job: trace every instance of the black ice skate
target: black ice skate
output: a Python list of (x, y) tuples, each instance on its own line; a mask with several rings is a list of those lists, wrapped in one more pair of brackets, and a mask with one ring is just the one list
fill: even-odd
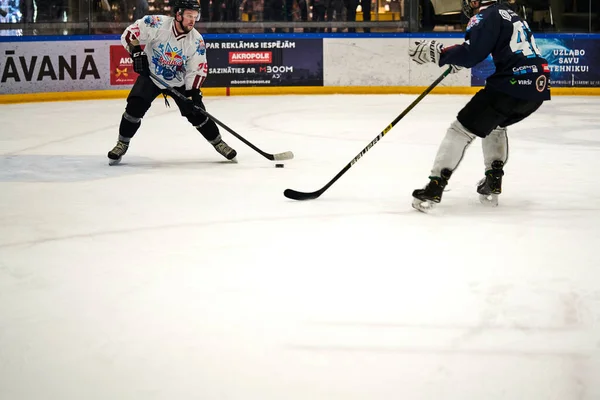
[(217, 152), (224, 156), (225, 158), (229, 160), (236, 161), (235, 158), (237, 154), (237, 152), (223, 141), (219, 136), (218, 138), (211, 142)]
[(503, 168), (504, 164), (502, 161), (497, 160), (492, 162), (491, 169), (485, 172), (485, 177), (478, 183), (477, 190), (479, 194), (479, 199), (482, 204), (492, 206), (498, 206), (498, 195), (501, 194), (502, 186), (502, 177), (504, 174)]
[(429, 176), (430, 182), (422, 189), (417, 189), (413, 191), (412, 195), (414, 199), (412, 205), (412, 207), (419, 211), (424, 212), (430, 211), (434, 206), (435, 204), (440, 203), (445, 188), (452, 173), (449, 169), (443, 169), (441, 172), (442, 177)]
[(114, 165), (118, 164), (121, 160), (123, 155), (125, 155), (128, 149), (129, 144), (130, 143), (119, 140), (115, 146), (112, 150), (108, 152), (109, 164), (110, 165)]

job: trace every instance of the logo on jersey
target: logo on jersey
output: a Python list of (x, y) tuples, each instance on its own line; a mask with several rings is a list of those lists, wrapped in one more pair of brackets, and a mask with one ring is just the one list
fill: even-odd
[(166, 48), (164, 44), (159, 45), (157, 49), (153, 49), (154, 56), (153, 57), (160, 65), (169, 66), (179, 66), (183, 65), (183, 50), (176, 47), (172, 47), (168, 42), (166, 45)]
[(162, 20), (161, 16), (153, 15), (149, 15), (144, 18), (144, 23), (149, 27), (156, 28), (162, 25)]
[(547, 83), (547, 79), (545, 75), (540, 75), (536, 80), (536, 89), (538, 92), (542, 92), (546, 89)]
[(533, 82), (532, 80), (528, 79), (519, 79), (513, 78), (509, 81), (511, 85), (516, 85), (516, 84), (520, 85), (524, 85), (528, 86), (532, 84)]
[(510, 22), (512, 21), (512, 17), (508, 11), (506, 10), (500, 9), (499, 12), (502, 18)]
[(527, 65), (525, 66), (515, 67), (512, 69), (514, 75), (520, 75), (532, 73), (537, 73), (538, 69), (536, 65)]
[(199, 39), (196, 43), (196, 50), (197, 54), (202, 56), (203, 55), (206, 53), (206, 47), (205, 42), (201, 39)]
[[(169, 43), (161, 44), (156, 48), (153, 49), (152, 63), (156, 66), (157, 74), (162, 75), (167, 80), (171, 80), (177, 76), (177, 72), (183, 71), (186, 58), (183, 54), (183, 50), (176, 47), (172, 47)], [(177, 80), (181, 80), (180, 76)]]
[(550, 73), (550, 69), (548, 65), (549, 64), (542, 64), (542, 69), (544, 73)]
[(476, 14), (470, 19), (466, 29), (468, 31), (473, 27), (479, 24), (483, 19), (482, 15), (480, 14)]
[(129, 28), (129, 32), (136, 38), (139, 38), (140, 34), (141, 34), (140, 29), (137, 25), (135, 25)]

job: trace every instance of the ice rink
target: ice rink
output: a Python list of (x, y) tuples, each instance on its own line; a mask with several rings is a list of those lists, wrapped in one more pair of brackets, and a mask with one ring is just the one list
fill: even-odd
[(208, 97), (204, 100), (210, 112), (266, 152), (294, 151), (296, 157), (280, 169), (223, 130), (223, 138), (238, 151), (238, 164), (227, 163), (177, 112), (157, 98), (120, 166), (108, 167), (106, 154), (115, 143), (125, 100), (0, 105), (0, 400), (198, 399), (203, 400), (495, 400), (598, 400), (600, 394), (600, 97), (555, 97), (529, 119), (509, 129), (510, 153), (499, 208), (487, 208), (478, 203), (475, 185), (484, 174), (480, 140), (473, 144), (450, 182), (441, 204), (430, 215), (417, 212), (410, 207), (412, 190), (425, 185), (438, 144), (468, 96), (429, 95), (319, 199), (299, 203), (282, 196), (286, 188), (307, 191), (320, 189), (417, 97), (411, 95)]

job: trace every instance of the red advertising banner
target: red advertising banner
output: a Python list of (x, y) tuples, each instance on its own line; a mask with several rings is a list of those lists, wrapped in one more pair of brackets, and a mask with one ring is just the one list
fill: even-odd
[(110, 85), (130, 85), (134, 84), (137, 78), (138, 74), (133, 71), (133, 66), (131, 56), (123, 46), (119, 45), (110, 45)]

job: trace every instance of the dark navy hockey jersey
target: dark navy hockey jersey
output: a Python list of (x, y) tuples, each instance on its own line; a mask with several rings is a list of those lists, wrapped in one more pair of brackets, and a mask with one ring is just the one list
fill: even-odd
[(496, 70), (492, 75), (487, 78), (487, 86), (515, 97), (530, 100), (550, 100), (549, 82), (550, 72), (547, 61), (542, 57), (527, 23), (505, 5), (495, 4), (484, 9), (479, 13), (471, 18), (467, 27), (464, 44), (452, 46), (443, 49), (440, 59), (440, 65), (456, 65), (470, 68), (486, 59), (488, 55), (492, 55)]

